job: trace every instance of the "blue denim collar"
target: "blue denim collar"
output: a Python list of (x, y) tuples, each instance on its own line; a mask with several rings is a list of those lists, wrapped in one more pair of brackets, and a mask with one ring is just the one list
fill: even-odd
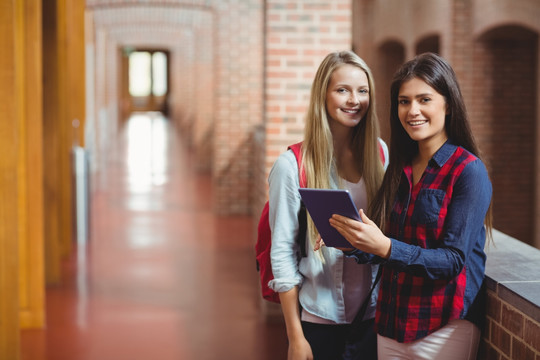
[(442, 167), (454, 153), (457, 147), (457, 146), (453, 144), (450, 140), (447, 140), (432, 157), (432, 161), (433, 161), (440, 167)]

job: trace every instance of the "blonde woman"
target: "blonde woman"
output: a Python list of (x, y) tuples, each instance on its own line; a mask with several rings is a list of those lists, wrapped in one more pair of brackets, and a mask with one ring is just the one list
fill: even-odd
[[(269, 214), (272, 237), (271, 259), (274, 278), (268, 285), (279, 294), (289, 342), (288, 359), (342, 359), (351, 325), (365, 299), (369, 303), (361, 324), (368, 334), (357, 342), (364, 341), (367, 346), (362, 348), (366, 359), (376, 358), (376, 338), (372, 330), (377, 290), (367, 299), (377, 272), (377, 265), (358, 265), (354, 259), (347, 258), (342, 251), (324, 246), (318, 253), (313, 251), (318, 235), (312, 222), (309, 218), (306, 240), (307, 256), (299, 258), (295, 237), (299, 230), (298, 213), (301, 205), (298, 168), (294, 154), (289, 149), (276, 160), (269, 177)], [(385, 167), (380, 156), (381, 149), (387, 154), (387, 147), (379, 138), (378, 122), (375, 111), (374, 85), (372, 73), (363, 60), (350, 50), (328, 54), (318, 68), (312, 87), (302, 148), (302, 162), (307, 180), (307, 188), (344, 188), (349, 190), (358, 208), (366, 209), (381, 185)]]

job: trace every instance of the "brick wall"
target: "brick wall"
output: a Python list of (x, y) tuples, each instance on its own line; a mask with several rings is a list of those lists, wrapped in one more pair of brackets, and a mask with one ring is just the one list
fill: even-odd
[(215, 57), (212, 40), (214, 31), (214, 26), (209, 13), (209, 20), (206, 27), (201, 27), (198, 32), (196, 41), (194, 42), (195, 50), (195, 54), (193, 63), (194, 67), (194, 82), (197, 84), (198, 94), (195, 105), (196, 110), (194, 111), (195, 117), (193, 133), (193, 137), (198, 161), (198, 169), (207, 172), (211, 171), (213, 152), (212, 140), (214, 135), (213, 131), (215, 104), (216, 95), (214, 91), (214, 82), (215, 74), (213, 61)]
[(508, 302), (503, 300), (495, 291), (488, 290), (487, 295), (488, 299), (486, 323), (479, 351), (478, 360), (513, 359), (525, 360), (528, 359), (534, 360), (540, 358), (540, 323), (525, 313)]
[(483, 96), (473, 96), (470, 102), (471, 116), (474, 120), (474, 130), (485, 153), (492, 180), (494, 192), (493, 200), (494, 222), (496, 228), (512, 236), (532, 244), (534, 231), (533, 221), (534, 217), (535, 185), (535, 138), (537, 117), (536, 110), (538, 96), (536, 79), (537, 53), (537, 36), (522, 28), (512, 27), (500, 27), (484, 35), (475, 43), (474, 58), (474, 73), (473, 77), (474, 93)]
[(195, 106), (194, 102), (198, 98), (196, 94), (200, 93), (195, 84), (195, 80), (196, 68), (192, 68), (195, 55), (194, 42), (195, 44), (194, 34), (190, 33), (184, 33), (178, 40), (184, 46), (172, 49), (170, 58), (171, 64), (170, 91), (172, 95), (169, 100), (171, 109), (170, 120), (175, 123), (176, 129), (186, 145), (192, 146), (194, 141), (193, 131), (194, 123), (194, 117), (193, 115)]
[[(472, 6), (473, 0), (452, 0), (451, 11), (450, 13), (451, 23), (448, 40), (450, 44), (446, 52), (440, 54), (447, 58), (451, 64), (456, 74), (467, 106), (471, 106), (469, 99), (472, 99), (472, 91), (473, 57), (471, 56), (473, 48), (473, 37), (471, 36), (472, 24)], [(443, 34), (443, 42), (445, 37)]]
[(247, 214), (251, 212), (252, 165), (252, 138), (255, 127), (263, 122), (263, 26), (264, 22), (262, 1), (258, 0), (238, 1), (215, 1), (213, 5), (217, 24), (215, 31), (216, 77), (215, 82), (216, 98), (213, 146), (214, 150), (212, 166), (213, 180), (216, 190), (216, 211), (225, 214)]
[(478, 356), (478, 360), (536, 360), (540, 359), (540, 269), (537, 265), (540, 261), (540, 251), (518, 240), (508, 236), (498, 231), (494, 231), (493, 238), (495, 246), (492, 244), (487, 247), (486, 283), (487, 295), (485, 322)]
[(374, 73), (376, 89), (377, 103), (377, 112), (379, 117), (381, 137), (390, 145), (390, 131), (391, 133), (389, 118), (390, 120), (390, 86), (394, 73), (405, 60), (405, 52), (404, 48), (400, 43), (392, 42), (388, 42), (379, 47), (377, 52), (378, 60), (374, 62)]

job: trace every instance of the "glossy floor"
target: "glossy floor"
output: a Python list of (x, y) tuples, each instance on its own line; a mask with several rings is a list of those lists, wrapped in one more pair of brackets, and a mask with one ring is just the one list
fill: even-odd
[(259, 292), (253, 254), (253, 219), (245, 216), (220, 217), (213, 214), (211, 180), (209, 176), (197, 174), (194, 159), (165, 118), (158, 114), (149, 113), (133, 115), (121, 131), (116, 147), (108, 156), (109, 167), (93, 179), (93, 186), (90, 240), (76, 246), (73, 254), (64, 264), (62, 285), (47, 288), (47, 326), (45, 330), (26, 330), (22, 332), (22, 360), (86, 360), (209, 359), (286, 359), (286, 341), (283, 324), (267, 324), (261, 317), (258, 310)]

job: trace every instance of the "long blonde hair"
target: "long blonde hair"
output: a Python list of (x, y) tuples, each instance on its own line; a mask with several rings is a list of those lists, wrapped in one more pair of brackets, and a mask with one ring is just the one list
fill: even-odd
[[(337, 172), (336, 160), (334, 154), (333, 137), (330, 127), (326, 106), (326, 96), (331, 77), (335, 70), (346, 64), (355, 66), (364, 71), (368, 79), (370, 103), (366, 114), (360, 123), (353, 129), (354, 133), (351, 142), (352, 149), (356, 150), (354, 154), (357, 166), (366, 186), (368, 206), (376, 194), (382, 182), (384, 171), (380, 157), (378, 140), (379, 134), (379, 127), (378, 120), (375, 110), (375, 87), (371, 71), (365, 62), (352, 51), (342, 51), (328, 54), (318, 68), (312, 86), (309, 106), (307, 112), (304, 139), (302, 151), (303, 157), (303, 164), (307, 180), (307, 186), (311, 188), (331, 188), (330, 178), (332, 174)], [(308, 216), (308, 234), (313, 245), (316, 240), (317, 232), (312, 221)]]

